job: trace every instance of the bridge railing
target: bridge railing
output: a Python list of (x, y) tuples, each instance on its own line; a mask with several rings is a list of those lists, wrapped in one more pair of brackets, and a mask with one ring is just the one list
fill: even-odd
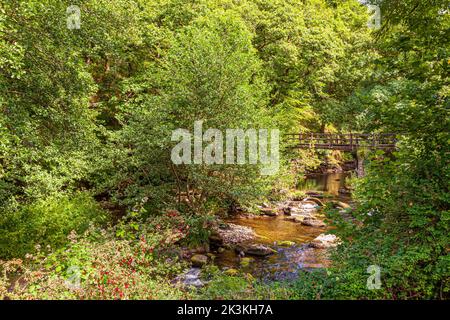
[(342, 150), (347, 151), (351, 151), (363, 147), (371, 149), (377, 149), (390, 150), (395, 149), (396, 143), (396, 133), (379, 133), (375, 134), (353, 133), (344, 134), (336, 133), (300, 133), (296, 134), (286, 134), (288, 144), (293, 146), (291, 148), (301, 148), (305, 149), (309, 148)]

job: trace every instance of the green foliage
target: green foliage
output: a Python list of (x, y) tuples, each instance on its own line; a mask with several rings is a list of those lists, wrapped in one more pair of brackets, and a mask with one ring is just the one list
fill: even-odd
[(200, 299), (249, 299), (249, 295), (253, 290), (253, 279), (248, 277), (238, 276), (232, 276), (226, 275), (222, 273), (218, 270), (213, 270), (209, 269), (207, 273), (210, 279), (207, 287), (201, 290), (198, 294)]
[[(211, 270), (206, 273), (210, 276), (208, 286), (197, 293), (198, 297), (202, 299), (248, 299), (253, 300), (257, 299), (272, 300), (300, 300), (323, 299), (337, 299), (342, 297), (336, 289), (338, 284), (344, 280), (327, 271), (318, 268), (318, 270), (299, 272), (298, 278), (294, 280), (274, 282), (257, 280), (248, 274), (240, 274), (232, 276), (227, 275), (222, 272)], [(365, 283), (365, 277), (362, 283)]]
[[(46, 297), (91, 298), (118, 298), (185, 297), (178, 289), (171, 294), (165, 277), (171, 276), (182, 264), (165, 273), (160, 270), (175, 258), (161, 254), (181, 243), (195, 245), (206, 242), (215, 214), (237, 204), (251, 208), (257, 199), (279, 200), (308, 168), (318, 167), (322, 155), (333, 165), (346, 158), (339, 153), (307, 151), (283, 152), (279, 174), (271, 178), (261, 177), (258, 165), (174, 165), (170, 158), (172, 131), (179, 128), (192, 131), (195, 120), (203, 120), (203, 128), (255, 128), (279, 128), (281, 133), (321, 131), (399, 132), (398, 150), (392, 154), (363, 152), (372, 160), (365, 178), (356, 182), (355, 200), (358, 206), (349, 222), (335, 213), (330, 214), (344, 243), (336, 253), (329, 273), (305, 273), (294, 283), (268, 286), (244, 277), (215, 276), (203, 296), (213, 298), (262, 296), (272, 298), (447, 298), (449, 293), (449, 173), (448, 1), (369, 1), (381, 6), (383, 27), (374, 33), (366, 27), (367, 11), (358, 1), (208, 0), (100, 0), (72, 1), (81, 8), (81, 29), (69, 30), (66, 25), (67, 0), (4, 0), (0, 5), (0, 257), (16, 257), (32, 251), (35, 245), (65, 246), (70, 231), (84, 232), (90, 223), (102, 223), (108, 218), (91, 195), (112, 207), (128, 212), (107, 235), (98, 234), (65, 247), (69, 253), (40, 254), (28, 275), (51, 262), (46, 276), (53, 286), (46, 287), (38, 278), (18, 297), (35, 298), (44, 290)], [(104, 274), (93, 270), (103, 249), (109, 262), (118, 264), (124, 275), (132, 270), (116, 259), (135, 255), (140, 258), (136, 289), (117, 289)], [(63, 289), (61, 275), (73, 264), (87, 264), (86, 280), (92, 290), (84, 294)], [(382, 267), (383, 290), (371, 291), (365, 287), (366, 268), (373, 263)], [(142, 236), (161, 258), (149, 252), (137, 252)], [(125, 285), (125, 279), (116, 273), (112, 280)], [(1, 279), (0, 294), (4, 294), (6, 285)], [(153, 297), (148, 288), (159, 293)]]
[[(0, 39), (0, 108), (1, 146), (9, 146), (6, 150), (2, 147), (0, 155), (0, 175), (1, 181), (0, 206), (16, 201), (23, 202), (45, 198), (62, 190), (75, 189), (86, 185), (90, 172), (93, 168), (93, 159), (101, 153), (98, 137), (97, 120), (105, 119), (103, 107), (108, 98), (104, 90), (104, 85), (114, 92), (114, 78), (119, 76), (107, 71), (120, 55), (127, 59), (125, 52), (130, 44), (136, 44), (137, 27), (135, 23), (138, 17), (137, 6), (133, 1), (85, 1), (80, 5), (83, 13), (90, 12), (82, 16), (82, 28), (78, 30), (67, 30), (66, 15), (67, 2), (58, 0), (40, 1), (23, 1), (7, 0), (0, 4), (0, 28), (2, 35)], [(97, 103), (102, 98), (105, 103)], [(2, 134), (6, 128), (7, 135)]]
[[(95, 187), (95, 191), (129, 208), (147, 196), (156, 212), (185, 192), (199, 194), (199, 200), (191, 199), (188, 205), (179, 203), (179, 208), (198, 213), (231, 202), (248, 202), (268, 192), (271, 180), (259, 178), (256, 166), (173, 167), (168, 156), (173, 143), (169, 141), (171, 132), (175, 128), (191, 129), (194, 120), (204, 120), (204, 125), (218, 129), (276, 127), (287, 131), (302, 125), (302, 130), (316, 129), (321, 121), (315, 112), (325, 100), (337, 99), (336, 88), (361, 78), (351, 76), (349, 70), (361, 70), (357, 52), (363, 48), (368, 36), (364, 23), (364, 9), (351, 0), (336, 6), (330, 6), (324, 1), (318, 0), (311, 3), (275, 1), (244, 1), (240, 2), (200, 0), (195, 2), (174, 0), (149, 2), (123, 0), (74, 2), (82, 11), (82, 27), (78, 30), (67, 30), (65, 18), (66, 1), (49, 0), (44, 3), (11, 0), (2, 3), (0, 28), (5, 31), (0, 46), (2, 54), (0, 79), (1, 101), (1, 180), (0, 205), (33, 201), (66, 190)], [(306, 161), (312, 157), (302, 152), (301, 157)]]
[[(126, 240), (116, 237), (113, 229), (97, 231), (91, 229), (82, 236), (72, 235), (71, 242), (61, 249), (49, 253), (39, 252), (28, 256), (25, 261), (16, 259), (8, 262), (0, 261), (0, 270), (2, 274), (0, 282), (0, 298), (21, 299), (158, 299), (186, 299), (189, 295), (180, 288), (171, 285), (168, 279), (186, 267), (185, 263), (179, 260), (175, 252), (170, 251), (177, 237), (173, 237), (170, 229), (153, 230), (152, 232), (143, 231), (139, 237), (132, 240)], [(15, 286), (13, 290), (7, 290), (10, 281), (19, 269), (23, 278), (27, 280), (25, 285)]]
[[(146, 84), (160, 87), (158, 96), (148, 92), (136, 92), (133, 98), (124, 105), (123, 127), (116, 140), (125, 147), (119, 159), (123, 164), (119, 172), (115, 173), (112, 181), (109, 175), (107, 183), (113, 183), (116, 190), (115, 198), (129, 203), (146, 196), (156, 206), (161, 203), (178, 201), (178, 207), (196, 214), (205, 212), (212, 207), (230, 199), (244, 200), (259, 190), (254, 184), (258, 181), (258, 166), (202, 165), (173, 165), (170, 156), (170, 150), (176, 144), (170, 141), (173, 129), (181, 128), (193, 132), (194, 121), (203, 120), (203, 129), (214, 128), (224, 131), (228, 128), (258, 128), (264, 124), (264, 86), (259, 78), (260, 66), (251, 42), (251, 35), (240, 18), (234, 14), (214, 14), (194, 20), (192, 24), (179, 30), (160, 67), (146, 70)], [(117, 151), (110, 155), (117, 160)], [(126, 188), (116, 189), (125, 183)]]
[(88, 193), (79, 193), (72, 196), (59, 195), (16, 208), (10, 208), (2, 213), (0, 217), (0, 228), (2, 231), (0, 235), (0, 256), (3, 258), (22, 256), (28, 253), (34, 252), (36, 244), (42, 247), (50, 246), (56, 248), (68, 242), (67, 237), (71, 231), (82, 233), (92, 224), (102, 223), (106, 221), (106, 214), (92, 198)]
[[(417, 162), (407, 150), (401, 150), (394, 161), (385, 160), (373, 160), (368, 176), (357, 184), (357, 197), (359, 201), (358, 213), (354, 213), (360, 223), (351, 225), (346, 229), (341, 225), (341, 237), (353, 239), (345, 243), (336, 259), (336, 264), (340, 265), (339, 270), (347, 277), (364, 277), (364, 271), (370, 264), (379, 265), (382, 269), (383, 290), (377, 293), (385, 298), (443, 298), (448, 295), (450, 288), (448, 280), (450, 269), (448, 250), (449, 236), (449, 224), (448, 193), (440, 182), (442, 176), (430, 177), (426, 179), (420, 178), (417, 165), (423, 161)], [(365, 296), (364, 290), (347, 293), (351, 296), (356, 297)], [(448, 169), (441, 174), (448, 177)], [(439, 169), (437, 168), (432, 172), (437, 174)]]
[[(448, 69), (448, 40), (445, 35), (448, 30), (449, 15), (442, 12), (447, 1), (436, 1), (429, 5), (416, 1), (405, 2), (398, 6), (392, 1), (382, 1), (382, 8), (386, 23), (379, 35), (378, 47), (382, 53), (373, 75), (376, 80), (356, 92), (348, 103), (358, 108), (342, 110), (343, 114), (356, 120), (344, 121), (347, 126), (369, 131), (384, 131), (399, 132), (398, 150), (391, 155), (384, 155), (379, 152), (372, 154), (367, 176), (357, 183), (355, 196), (358, 201), (358, 209), (355, 213), (356, 223), (342, 223), (337, 231), (345, 241), (335, 259), (336, 268), (343, 278), (362, 279), (365, 268), (373, 264), (382, 267), (382, 290), (372, 293), (376, 297), (395, 299), (443, 299), (448, 297), (450, 289), (449, 279), (450, 271), (448, 248), (449, 240), (449, 168), (448, 164), (449, 144), (448, 84), (446, 73)], [(343, 296), (356, 298), (367, 297), (364, 288), (341, 286)], [(412, 10), (406, 7), (412, 2), (416, 2)]]
[(188, 227), (189, 231), (184, 242), (191, 246), (196, 246), (207, 243), (209, 237), (211, 233), (211, 226), (216, 224), (216, 216), (191, 216), (186, 218), (186, 224)]

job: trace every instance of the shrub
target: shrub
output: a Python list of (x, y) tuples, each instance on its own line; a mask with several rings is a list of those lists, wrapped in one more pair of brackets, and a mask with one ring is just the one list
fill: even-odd
[(248, 299), (252, 296), (253, 288), (252, 280), (241, 276), (234, 276), (224, 275), (218, 271), (211, 275), (212, 279), (206, 287), (199, 292), (199, 297), (202, 299)]
[(320, 299), (334, 299), (334, 287), (341, 279), (322, 269), (310, 271), (300, 271), (297, 279), (290, 281), (280, 281), (268, 282), (254, 279), (251, 275), (242, 273), (234, 276), (224, 274), (218, 270), (214, 270), (210, 267), (207, 271), (210, 278), (208, 285), (203, 289), (198, 292), (198, 296), (203, 299), (245, 299), (280, 300), (278, 299), (289, 300)]
[[(34, 255), (29, 254), (24, 261), (17, 259), (5, 262), (0, 261), (0, 269), (3, 273), (3, 277), (0, 276), (0, 300), (6, 296), (12, 299), (163, 299), (179, 299), (186, 298), (187, 294), (179, 287), (170, 283), (170, 279), (186, 267), (185, 263), (179, 260), (177, 252), (172, 250), (174, 244), (179, 238), (179, 234), (170, 228), (156, 228), (143, 226), (138, 236), (130, 240), (117, 237), (115, 228), (98, 231), (90, 229), (82, 236), (77, 236), (74, 232), (70, 236), (70, 242), (64, 247), (50, 253), (38, 252)], [(6, 290), (10, 285), (11, 279), (18, 279), (11, 290)]]
[(36, 245), (58, 247), (67, 243), (67, 235), (73, 230), (79, 233), (84, 232), (91, 223), (98, 223), (106, 221), (106, 214), (88, 193), (81, 192), (72, 196), (64, 195), (50, 197), (43, 200), (22, 206), (18, 209), (7, 209), (0, 217), (0, 228), (2, 231), (0, 234), (0, 258), (20, 257), (33, 251)]

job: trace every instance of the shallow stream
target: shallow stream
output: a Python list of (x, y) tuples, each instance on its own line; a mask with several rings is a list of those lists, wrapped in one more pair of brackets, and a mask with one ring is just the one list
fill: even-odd
[[(269, 280), (278, 280), (291, 279), (296, 277), (299, 270), (305, 269), (326, 267), (329, 262), (327, 258), (326, 250), (320, 249), (315, 249), (308, 246), (308, 243), (322, 233), (326, 232), (327, 228), (320, 228), (305, 226), (299, 223), (285, 220), (286, 216), (281, 214), (275, 217), (269, 217), (245, 218), (241, 217), (228, 220), (227, 222), (250, 227), (254, 230), (257, 236), (253, 243), (257, 243), (266, 244), (277, 250), (277, 253), (266, 257), (252, 257), (252, 261), (247, 265), (243, 266), (240, 257), (232, 250), (226, 250), (222, 253), (218, 253), (215, 259), (215, 264), (222, 268), (229, 268), (238, 269), (251, 274), (256, 277)], [(344, 185), (347, 174), (343, 173), (332, 173), (330, 174), (317, 175), (307, 178), (299, 187), (300, 190), (309, 191), (320, 191), (324, 192), (324, 202), (331, 200), (337, 200), (347, 202), (350, 200), (349, 195), (341, 195), (339, 191)], [(276, 245), (281, 241), (290, 241), (296, 243), (289, 247), (283, 247)], [(310, 206), (310, 203), (305, 203), (305, 206)]]

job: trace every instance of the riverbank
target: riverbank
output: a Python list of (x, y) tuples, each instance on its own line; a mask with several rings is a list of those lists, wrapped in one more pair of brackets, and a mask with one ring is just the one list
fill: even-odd
[[(16, 299), (173, 299), (218, 298), (233, 294), (258, 294), (263, 298), (286, 298), (294, 293), (279, 292), (273, 286), (297, 283), (314, 275), (323, 276), (329, 261), (327, 248), (335, 245), (336, 240), (327, 238), (328, 227), (324, 224), (311, 224), (311, 220), (323, 222), (322, 205), (338, 199), (327, 192), (342, 181), (335, 176), (329, 179), (310, 180), (318, 182), (314, 190), (302, 190), (305, 197), (261, 205), (259, 214), (240, 214), (226, 219), (216, 225), (216, 231), (211, 234), (209, 244), (187, 249), (179, 245), (189, 232), (189, 226), (185, 218), (174, 210), (165, 215), (149, 220), (144, 224), (129, 222), (115, 225), (112, 229), (91, 229), (84, 235), (70, 234), (70, 244), (56, 251), (49, 248), (38, 248), (36, 253), (27, 255), (25, 259), (16, 259), (2, 263), (3, 276), (0, 280), (0, 292), (3, 298)], [(245, 292), (238, 293), (240, 287), (247, 288)]]

